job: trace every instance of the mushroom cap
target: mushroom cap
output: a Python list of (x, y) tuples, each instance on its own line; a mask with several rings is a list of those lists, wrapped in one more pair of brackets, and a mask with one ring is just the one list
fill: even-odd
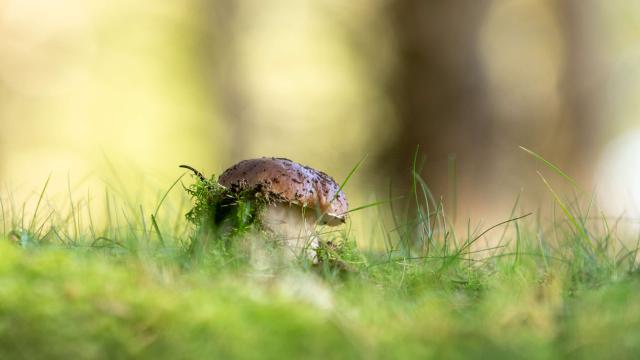
[(271, 201), (297, 205), (308, 208), (319, 210), (322, 217), (321, 221), (328, 225), (337, 225), (344, 223), (348, 209), (348, 203), (345, 195), (333, 178), (325, 173), (284, 158), (264, 157), (256, 159), (243, 160), (223, 172), (217, 180), (221, 185), (235, 192), (246, 190), (254, 190)]

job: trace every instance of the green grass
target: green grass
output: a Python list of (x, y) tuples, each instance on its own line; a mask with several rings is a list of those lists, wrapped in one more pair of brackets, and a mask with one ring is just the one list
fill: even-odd
[[(10, 193), (0, 196), (2, 214), (0, 248), (0, 358), (94, 358), (243, 358), (361, 358), (365, 359), (448, 358), (636, 358), (640, 350), (640, 278), (637, 266), (637, 241), (616, 232), (617, 220), (601, 216), (594, 201), (562, 198), (543, 177), (561, 211), (544, 221), (545, 215), (521, 213), (518, 201), (502, 223), (456, 234), (441, 202), (436, 201), (414, 167), (414, 179), (408, 202), (396, 199), (361, 208), (371, 217), (371, 225), (381, 229), (373, 239), (346, 226), (338, 231), (322, 228), (324, 240), (346, 244), (336, 256), (349, 265), (349, 271), (324, 264), (316, 267), (304, 260), (277, 262), (260, 248), (266, 240), (258, 233), (210, 238), (184, 219), (188, 209), (167, 193), (182, 196), (178, 182), (158, 194), (158, 201), (148, 208), (117, 197), (113, 191), (105, 191), (100, 216), (95, 209), (96, 199), (71, 196), (63, 210), (50, 204), (45, 188), (28, 203), (17, 205)], [(379, 242), (379, 250), (364, 245)]]

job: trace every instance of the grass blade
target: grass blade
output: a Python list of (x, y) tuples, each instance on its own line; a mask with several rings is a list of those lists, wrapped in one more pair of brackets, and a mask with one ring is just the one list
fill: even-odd
[(0, 210), (2, 214), (3, 230), (2, 235), (5, 236), (6, 236), (6, 216), (7, 216), (5, 212), (4, 202), (2, 198), (2, 196), (0, 196)]
[(160, 241), (161, 246), (164, 248), (165, 246), (165, 242), (158, 225), (156, 219), (154, 215), (151, 215), (151, 217), (152, 225), (157, 234)]
[(41, 192), (40, 193), (34, 212), (31, 222), (29, 226), (29, 229), (30, 233), (33, 229), (33, 225), (34, 226), (38, 211), (47, 188), (51, 178), (51, 174), (49, 174)]
[(344, 213), (346, 214), (354, 212), (368, 208), (388, 203), (403, 198), (401, 197), (397, 197), (397, 198), (389, 200), (383, 200), (377, 201), (367, 204), (351, 209)]
[(567, 218), (571, 223), (577, 231), (589, 245), (592, 251), (596, 251), (595, 250), (586, 231), (583, 226), (580, 225), (573, 215), (569, 210), (567, 206), (562, 200), (559, 196), (540, 172), (537, 172), (540, 177), (547, 188), (553, 196), (556, 202), (564, 213)]
[(157, 205), (153, 214), (154, 217), (157, 218), (158, 213), (161, 207), (161, 206), (171, 191), (180, 181), (186, 174), (186, 172), (181, 175), (181, 176), (177, 178), (167, 190), (164, 194), (161, 199)]
[(351, 178), (355, 173), (361, 166), (365, 159), (367, 158), (368, 154), (365, 154), (358, 162), (350, 171), (345, 179), (340, 186), (338, 190), (334, 195), (330, 202), (329, 203), (333, 202), (338, 196), (339, 194), (350, 180)]
[(586, 192), (579, 187), (576, 181), (564, 172), (557, 166), (546, 159), (537, 153), (529, 149), (522, 146), (518, 147), (535, 158), (544, 163), (544, 164), (566, 180), (578, 191), (582, 193)]

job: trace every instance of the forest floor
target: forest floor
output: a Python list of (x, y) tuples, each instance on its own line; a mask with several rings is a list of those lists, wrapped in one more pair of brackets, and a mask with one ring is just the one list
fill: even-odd
[(302, 358), (308, 359), (515, 358), (636, 358), (640, 352), (640, 275), (637, 264), (638, 243), (617, 234), (615, 220), (598, 215), (592, 205), (556, 198), (557, 213), (552, 221), (518, 213), (518, 204), (505, 222), (459, 235), (449, 227), (441, 205), (429, 198), (428, 190), (418, 180), (414, 189), (415, 203), (404, 215), (392, 214), (394, 225), (386, 229), (379, 250), (358, 250), (355, 245), (371, 241), (356, 236), (348, 227), (322, 235), (324, 240), (344, 245), (334, 261), (347, 266), (314, 265), (303, 259), (284, 261), (275, 260), (255, 245), (263, 240), (257, 235), (193, 246), (195, 233), (182, 216), (173, 221), (162, 220), (163, 197), (151, 215), (137, 207), (108, 201), (104, 224), (95, 225), (91, 214), (72, 202), (65, 212), (47, 209), (44, 189), (30, 214), (3, 201), (0, 246), (0, 358), (57, 359), (176, 358), (265, 359)]

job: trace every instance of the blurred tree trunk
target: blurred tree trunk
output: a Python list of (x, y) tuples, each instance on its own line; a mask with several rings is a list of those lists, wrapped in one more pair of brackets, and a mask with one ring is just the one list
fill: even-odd
[[(550, 158), (565, 170), (587, 185), (590, 178), (591, 166), (598, 149), (598, 111), (601, 87), (598, 78), (602, 73), (594, 41), (594, 26), (593, 1), (561, 0), (550, 0), (548, 4), (557, 17), (563, 42), (564, 63), (560, 85), (560, 103), (553, 118), (549, 118), (544, 111), (519, 113), (529, 121), (510, 132), (509, 121), (493, 122), (495, 113), (488, 101), (488, 89), (478, 55), (478, 35), (491, 1), (456, 0), (444, 1), (395, 0), (390, 3), (390, 21), (394, 30), (396, 46), (396, 66), (390, 80), (388, 89), (396, 117), (396, 134), (389, 147), (382, 150), (378, 160), (378, 168), (385, 174), (390, 174), (398, 190), (408, 190), (413, 157), (418, 145), (426, 160), (421, 172), (436, 197), (451, 194), (448, 166), (449, 154), (456, 154), (458, 187), (462, 196), (472, 194), (477, 202), (491, 201), (491, 196), (473, 193), (499, 192), (514, 166), (523, 166), (517, 155), (499, 156), (498, 151), (517, 151), (517, 145), (526, 145)], [(515, 159), (512, 165), (498, 167), (493, 163), (505, 158)], [(525, 59), (522, 71), (536, 63), (527, 64)], [(542, 131), (536, 129), (541, 123), (545, 124)], [(509, 183), (512, 191), (516, 184)]]
[(246, 114), (243, 110), (247, 102), (242, 90), (242, 71), (239, 67), (237, 43), (238, 43), (238, 30), (237, 25), (240, 14), (239, 2), (232, 0), (214, 0), (206, 3), (211, 7), (212, 21), (215, 33), (214, 38), (214, 55), (213, 66), (215, 67), (213, 79), (220, 103), (220, 113), (223, 121), (229, 130), (228, 140), (226, 146), (229, 151), (224, 161), (235, 162), (246, 156), (245, 151), (247, 142), (250, 135), (249, 124)]
[[(397, 135), (389, 147), (381, 152), (378, 163), (384, 174), (390, 174), (398, 190), (407, 190), (413, 158), (418, 145), (426, 160), (422, 169), (422, 174), (436, 197), (447, 194), (450, 190), (448, 184), (448, 159), (451, 154), (456, 154), (459, 174), (458, 178), (479, 181), (485, 177), (487, 160), (491, 157), (490, 150), (492, 128), (484, 92), (485, 87), (481, 74), (476, 48), (477, 34), (489, 2), (484, 0), (450, 0), (446, 1), (396, 0), (390, 4), (391, 22), (394, 29), (397, 52), (396, 68), (391, 80), (389, 90), (397, 119)], [(463, 187), (471, 184), (459, 184)]]
[(554, 141), (556, 148), (554, 152), (565, 169), (585, 183), (591, 181), (591, 170), (600, 145), (597, 136), (599, 132), (598, 126), (599, 106), (604, 95), (599, 92), (603, 89), (598, 56), (593, 37), (595, 24), (593, 15), (594, 7), (593, 1), (557, 0), (557, 5), (560, 21), (563, 26), (565, 49), (565, 63), (563, 80), (561, 85), (565, 110), (563, 118), (559, 123)]

